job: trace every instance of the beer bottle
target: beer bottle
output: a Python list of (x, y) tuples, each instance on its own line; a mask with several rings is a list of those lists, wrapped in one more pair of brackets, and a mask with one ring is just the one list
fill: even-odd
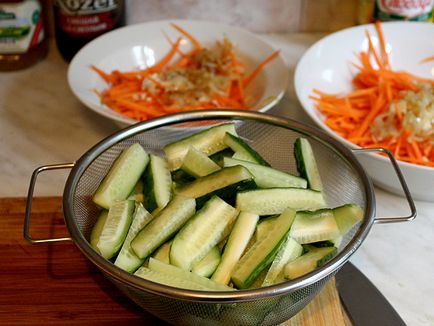
[(87, 43), (102, 34), (125, 24), (125, 0), (54, 0), (54, 11), (55, 33), (57, 46), (61, 54), (66, 61), (70, 61), (77, 52)]

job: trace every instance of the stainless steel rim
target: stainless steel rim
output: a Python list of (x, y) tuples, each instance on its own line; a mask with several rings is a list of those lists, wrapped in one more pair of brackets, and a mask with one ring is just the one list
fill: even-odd
[[(287, 294), (308, 286), (325, 278), (339, 269), (359, 247), (366, 237), (374, 223), (375, 211), (375, 197), (372, 182), (350, 149), (347, 148), (336, 140), (319, 130), (315, 129), (293, 120), (257, 112), (238, 110), (205, 110), (174, 114), (157, 118), (133, 125), (114, 134), (101, 141), (85, 153), (76, 163), (69, 176), (65, 186), (63, 197), (63, 204), (66, 223), (72, 239), (83, 253), (99, 268), (108, 276), (124, 284), (137, 289), (164, 296), (189, 301), (208, 303), (222, 302), (227, 303), (250, 301)], [(254, 120), (267, 123), (297, 131), (302, 134), (311, 136), (348, 161), (350, 165), (354, 168), (361, 180), (366, 201), (365, 214), (362, 224), (357, 232), (345, 248), (332, 260), (316, 270), (294, 281), (289, 281), (269, 287), (229, 292), (212, 292), (181, 289), (163, 285), (145, 280), (125, 272), (97, 254), (84, 237), (74, 222), (73, 210), (75, 189), (81, 176), (88, 166), (102, 153), (111, 146), (124, 139), (148, 130), (177, 123), (204, 120)]]

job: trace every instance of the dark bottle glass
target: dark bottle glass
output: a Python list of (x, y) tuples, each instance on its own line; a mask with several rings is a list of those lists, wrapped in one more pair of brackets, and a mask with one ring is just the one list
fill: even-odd
[(61, 54), (66, 61), (70, 61), (77, 52), (86, 44), (95, 38), (106, 32), (125, 25), (125, 0), (90, 0), (86, 1), (80, 0), (54, 0), (54, 11), (55, 33), (57, 46)]

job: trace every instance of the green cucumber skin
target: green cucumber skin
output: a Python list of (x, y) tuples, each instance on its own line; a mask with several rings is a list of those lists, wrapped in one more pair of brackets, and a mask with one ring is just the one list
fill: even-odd
[[(296, 159), (296, 163), (300, 176), (307, 180), (308, 184), (308, 187), (314, 190), (322, 192), (323, 188), (318, 169), (313, 153), (311, 146), (308, 140), (304, 138), (297, 138), (294, 144), (294, 155)], [(309, 158), (305, 157), (303, 150), (303, 142), (305, 142), (305, 145), (309, 147), (310, 151), (312, 151), (312, 158), (311, 156), (313, 166), (312, 167), (315, 171), (316, 176), (311, 176), (309, 171), (307, 171), (306, 167), (306, 163)]]
[[(164, 164), (164, 159), (152, 154), (150, 156), (150, 161), (146, 169), (144, 174), (145, 202), (145, 206), (148, 211), (152, 212), (157, 208), (164, 207), (170, 200), (172, 195), (171, 192), (171, 186), (172, 182), (171, 178), (171, 174), (166, 165), (163, 169), (167, 168), (167, 171), (162, 171), (164, 180), (160, 180), (154, 170), (154, 169), (158, 169), (157, 164)], [(156, 191), (156, 187), (165, 185), (163, 184), (167, 184), (167, 189), (164, 189), (170, 194), (166, 196), (164, 194), (158, 194)]]
[[(241, 166), (236, 166), (232, 167), (224, 168), (209, 175), (199, 178), (177, 190), (177, 193), (186, 196), (192, 197), (196, 199), (197, 207), (202, 207), (204, 203), (214, 196), (219, 197), (231, 205), (235, 204), (236, 193), (240, 191), (257, 188), (256, 184), (253, 179), (253, 175), (245, 168)], [(241, 175), (238, 182), (230, 184), (221, 183), (222, 179), (226, 178), (227, 174), (236, 175)], [(208, 189), (205, 190), (204, 183), (207, 183)], [(209, 180), (215, 180), (210, 182)]]
[(221, 167), (225, 166), (224, 165), (224, 158), (227, 157), (231, 157), (234, 155), (234, 151), (230, 148), (227, 148), (214, 154), (209, 156), (209, 158), (215, 162), (215, 163)]
[(181, 167), (182, 161), (187, 152), (189, 147), (192, 146), (198, 150), (203, 152), (208, 156), (224, 150), (227, 146), (223, 140), (224, 135), (228, 132), (236, 135), (235, 125), (232, 123), (218, 125), (210, 128), (189, 136), (175, 142), (166, 145), (163, 149), (166, 155), (166, 159), (168, 160), (169, 168), (172, 171), (179, 169)]
[(244, 180), (232, 185), (230, 185), (224, 188), (219, 189), (203, 196), (196, 198), (196, 203), (197, 207), (201, 207), (209, 200), (214, 196), (216, 196), (222, 199), (232, 206), (235, 206), (236, 197), (236, 193), (240, 191), (256, 189), (257, 187), (256, 183), (252, 180)]
[[(254, 244), (241, 258), (234, 269), (234, 273), (231, 278), (233, 283), (239, 288), (244, 289), (248, 288), (252, 285), (256, 278), (265, 268), (271, 264), (286, 237), (295, 218), (296, 211), (288, 207), (277, 219), (267, 237), (262, 239)], [(251, 262), (252, 258), (259, 252), (259, 261)], [(267, 252), (261, 252), (265, 250), (270, 250)]]
[[(117, 201), (126, 199), (133, 190), (136, 184), (142, 175), (149, 161), (149, 156), (140, 144), (136, 143), (123, 151), (114, 162), (106, 175), (95, 192), (92, 198), (95, 204), (105, 209), (109, 209), (111, 205)], [(128, 178), (124, 177), (128, 174)]]
[(261, 165), (270, 167), (271, 165), (257, 152), (241, 138), (229, 133), (226, 133), (224, 140), (227, 146), (228, 146), (235, 152), (237, 152), (241, 147), (244, 155), (249, 157), (251, 161)]
[(317, 268), (320, 267), (336, 255), (337, 251), (337, 247), (322, 247), (318, 248), (314, 247), (309, 247), (309, 250), (301, 256), (290, 262), (284, 267), (284, 275), (286, 279), (295, 279), (313, 271)]
[(218, 265), (211, 278), (213, 280), (219, 283), (226, 284), (230, 282), (231, 275), (234, 267), (242, 255), (253, 236), (259, 217), (258, 215), (245, 212), (240, 212), (236, 220), (230, 233), (222, 255), (220, 264)]
[(335, 256), (337, 252), (337, 248), (335, 247), (333, 247), (333, 251), (332, 251), (317, 261), (317, 268), (322, 266)]
[(246, 168), (251, 172), (254, 177), (255, 182), (259, 188), (267, 188), (288, 187), (303, 188), (307, 188), (307, 181), (304, 179), (279, 170), (273, 168), (268, 166), (264, 166), (259, 164), (232, 158), (224, 158), (224, 166), (226, 167), (238, 165), (244, 166)]
[(242, 289), (246, 289), (250, 287), (254, 282), (260, 273), (272, 263), (277, 253), (285, 238), (283, 237), (280, 241), (266, 257), (265, 260), (263, 260), (261, 264), (257, 265), (257, 268), (241, 283), (233, 279), (232, 280), (237, 286), (238, 288)]
[(305, 168), (303, 157), (303, 155), (301, 145), (301, 139), (299, 138), (297, 138), (294, 144), (294, 156), (296, 159), (296, 163), (297, 169), (301, 177), (307, 180), (309, 184), (309, 182), (307, 172)]
[(152, 176), (151, 168), (151, 164), (148, 164), (146, 169), (144, 173), (144, 189), (145, 203), (145, 207), (147, 210), (151, 212), (158, 208), (155, 197), (155, 193), (151, 190), (154, 189), (154, 179)]
[(153, 251), (167, 241), (194, 215), (196, 205), (194, 199), (178, 195), (173, 198), (164, 209), (159, 212), (150, 223), (141, 230), (131, 242), (131, 246), (133, 250), (139, 258), (144, 259), (151, 255)]
[(302, 255), (303, 251), (303, 247), (290, 237), (288, 233), (284, 241), (278, 251), (275, 258), (272, 263), (262, 284), (262, 286), (267, 286), (275, 284), (284, 281), (283, 272), (284, 266), (289, 262), (293, 260)]

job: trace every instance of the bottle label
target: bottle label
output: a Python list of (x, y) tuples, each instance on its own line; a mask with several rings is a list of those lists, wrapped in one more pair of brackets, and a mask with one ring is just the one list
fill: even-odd
[(37, 0), (32, 0), (19, 3), (0, 3), (0, 54), (18, 54), (25, 53), (30, 49), (36, 46), (43, 41), (45, 34), (43, 20), (41, 14), (42, 7)]
[(432, 17), (432, 12), (434, 5), (434, 0), (377, 0), (374, 14), (374, 18), (384, 21), (393, 20), (427, 21), (431, 21)]
[(59, 10), (58, 15), (60, 28), (65, 32), (73, 36), (89, 36), (102, 33), (113, 28), (115, 23), (112, 16), (112, 11), (117, 9), (118, 5), (118, 0), (56, 0), (56, 4)]

